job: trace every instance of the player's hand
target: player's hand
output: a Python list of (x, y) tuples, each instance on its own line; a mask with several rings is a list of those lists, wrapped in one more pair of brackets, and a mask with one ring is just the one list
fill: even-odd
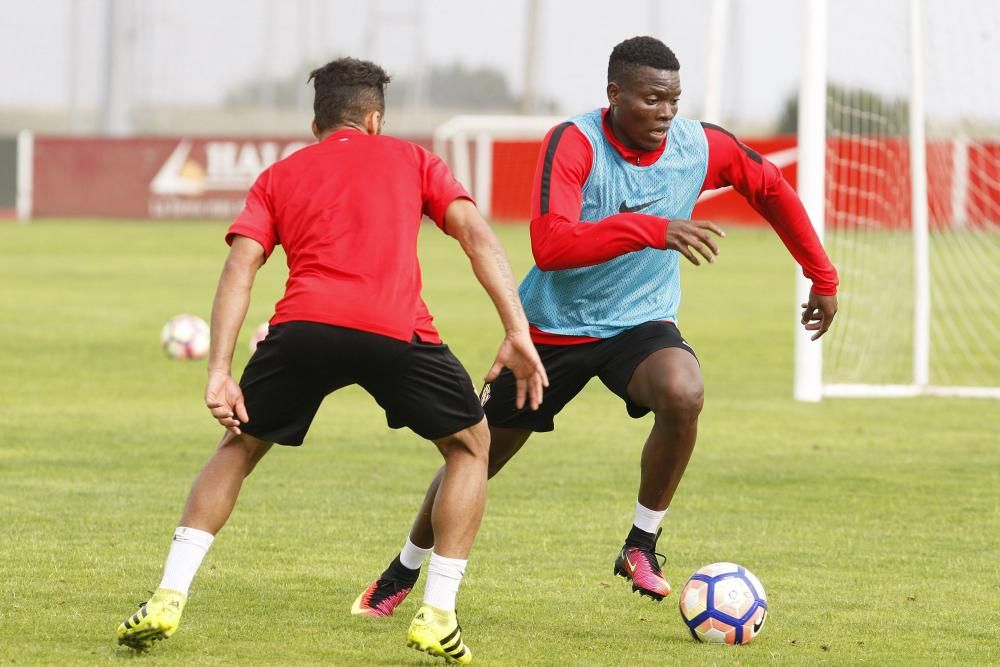
[(548, 379), (544, 367), (527, 331), (509, 333), (505, 336), (492, 366), (484, 379), (488, 383), (496, 379), (504, 367), (510, 369), (516, 380), (516, 407), (521, 410), (527, 401), (532, 410), (537, 410), (543, 399), (543, 389), (549, 385)]
[(712, 264), (719, 253), (719, 249), (713, 234), (721, 238), (725, 238), (725, 233), (720, 227), (709, 221), (678, 219), (670, 219), (667, 229), (666, 242), (667, 249), (672, 249), (679, 252), (695, 265), (700, 265), (699, 254)]
[(808, 302), (800, 305), (803, 309), (801, 321), (807, 331), (817, 332), (811, 336), (811, 340), (818, 340), (830, 327), (838, 309), (837, 296), (820, 295), (810, 290)]
[(228, 430), (236, 435), (242, 434), (239, 425), (249, 422), (249, 417), (247, 413), (242, 392), (237, 382), (230, 374), (219, 371), (210, 371), (205, 393), (205, 402), (213, 417)]

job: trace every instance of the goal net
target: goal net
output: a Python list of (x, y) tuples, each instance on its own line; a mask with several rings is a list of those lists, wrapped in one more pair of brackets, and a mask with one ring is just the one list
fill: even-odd
[[(830, 2), (826, 8), (825, 103), (819, 106), (825, 117), (822, 194), (824, 243), (840, 274), (840, 309), (834, 326), (824, 338), (821, 356), (815, 343), (806, 357), (797, 357), (796, 396), (810, 401), (825, 396), (892, 396), (941, 395), (1000, 398), (1000, 90), (989, 82), (1000, 61), (1000, 3), (898, 0), (865, 4), (863, 21), (850, 3)], [(800, 162), (813, 149), (800, 134)], [(822, 371), (809, 378), (809, 355)]]

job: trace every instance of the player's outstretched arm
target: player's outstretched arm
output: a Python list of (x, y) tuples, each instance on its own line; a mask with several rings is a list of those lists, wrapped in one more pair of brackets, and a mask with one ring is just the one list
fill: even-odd
[(256, 273), (265, 261), (264, 249), (258, 242), (246, 237), (237, 235), (233, 239), (228, 256), (224, 265), (213, 304), (211, 319), (211, 339), (208, 364), (208, 378), (205, 395), (206, 406), (220, 423), (235, 434), (240, 434), (239, 424), (249, 421), (240, 387), (231, 374), (232, 358), (239, 330), (245, 318), (249, 304), (251, 290)]
[[(836, 269), (830, 261), (796, 193), (784, 179), (780, 170), (763, 156), (741, 143), (730, 133), (716, 126), (703, 123), (709, 147), (709, 163), (702, 191), (716, 189), (730, 185), (770, 224), (813, 285), (812, 291), (817, 297), (836, 295), (838, 280)], [(820, 305), (827, 328), (836, 310), (836, 303), (826, 299), (821, 302), (810, 297), (811, 311), (803, 314), (803, 323), (813, 320)], [(822, 324), (815, 330), (825, 331)]]
[(517, 382), (517, 408), (522, 408), (526, 401), (533, 411), (542, 401), (544, 387), (548, 386), (547, 374), (529, 336), (529, 326), (518, 296), (512, 272), (504, 249), (473, 203), (466, 199), (460, 198), (453, 201), (445, 211), (444, 230), (458, 241), (469, 258), (475, 275), (489, 295), (497, 310), (506, 333), (494, 363), (485, 378), (489, 382), (498, 376), (503, 367), (510, 368)]

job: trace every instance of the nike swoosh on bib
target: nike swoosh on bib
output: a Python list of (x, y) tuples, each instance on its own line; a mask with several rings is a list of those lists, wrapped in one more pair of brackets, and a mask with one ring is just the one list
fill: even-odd
[(624, 200), (621, 203), (619, 207), (619, 213), (634, 213), (650, 206), (663, 199), (665, 197), (661, 197), (635, 206), (628, 206)]

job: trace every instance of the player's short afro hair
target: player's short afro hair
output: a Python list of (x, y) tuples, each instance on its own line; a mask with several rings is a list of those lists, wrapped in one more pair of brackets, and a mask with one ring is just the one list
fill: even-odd
[(314, 113), (319, 132), (347, 123), (362, 123), (366, 115), (373, 110), (385, 114), (384, 88), (391, 80), (382, 67), (373, 62), (345, 57), (330, 62), (312, 71), (306, 83), (313, 82), (315, 90)]
[(671, 49), (658, 39), (647, 36), (638, 36), (626, 40), (615, 46), (610, 55), (608, 69), (608, 82), (616, 81), (620, 84), (625, 83), (638, 67), (648, 66), (660, 70), (679, 71), (680, 67), (679, 61)]

